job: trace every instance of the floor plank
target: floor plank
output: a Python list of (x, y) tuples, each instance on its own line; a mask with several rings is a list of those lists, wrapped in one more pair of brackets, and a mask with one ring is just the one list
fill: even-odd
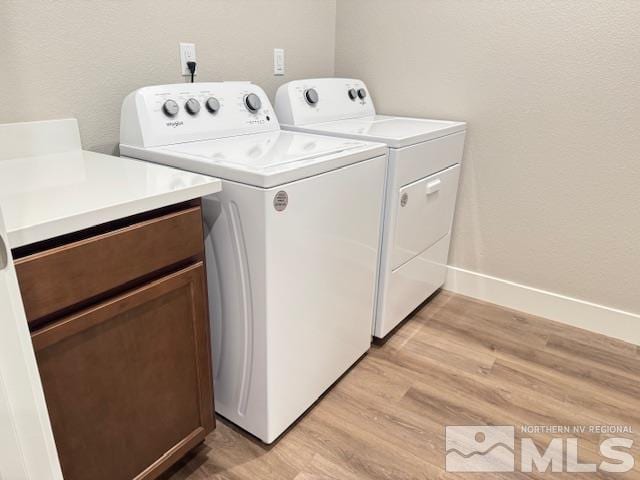
[[(640, 348), (614, 339), (442, 291), (380, 345), (376, 345), (326, 396), (274, 445), (266, 446), (222, 419), (207, 440), (161, 480), (288, 480), (517, 479), (521, 478), (614, 479), (640, 479), (640, 383)], [(599, 441), (614, 435), (634, 440), (635, 469), (626, 473), (454, 473), (445, 471), (445, 427), (449, 425), (514, 425), (517, 437), (528, 436), (543, 450), (554, 435), (546, 433), (524, 434), (518, 429), (524, 425), (628, 425), (633, 433), (621, 435), (590, 433), (576, 434), (580, 439), (579, 459), (583, 462), (600, 462)]]

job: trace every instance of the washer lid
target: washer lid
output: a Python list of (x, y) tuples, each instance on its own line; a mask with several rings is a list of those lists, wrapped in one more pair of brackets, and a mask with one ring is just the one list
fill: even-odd
[(416, 118), (379, 115), (299, 126), (284, 125), (287, 129), (306, 132), (313, 132), (321, 134), (334, 135), (346, 138), (354, 138), (385, 143), (392, 148), (399, 148), (408, 146), (465, 130), (467, 124), (463, 122), (444, 121)]
[(185, 170), (261, 187), (272, 187), (332, 170), (347, 165), (385, 154), (386, 145), (357, 140), (285, 131), (273, 131), (264, 133), (185, 143), (151, 148), (141, 148), (121, 145), (121, 154), (174, 166)]

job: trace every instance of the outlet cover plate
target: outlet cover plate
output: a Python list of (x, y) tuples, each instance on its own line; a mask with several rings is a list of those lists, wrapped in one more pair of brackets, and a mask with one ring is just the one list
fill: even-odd
[[(197, 63), (196, 57), (196, 53), (195, 44), (191, 43), (187, 43), (181, 42), (179, 45), (180, 51), (181, 73), (186, 76), (186, 75), (191, 76), (190, 72), (187, 66), (187, 62), (192, 61)], [(197, 69), (196, 72), (197, 75)]]

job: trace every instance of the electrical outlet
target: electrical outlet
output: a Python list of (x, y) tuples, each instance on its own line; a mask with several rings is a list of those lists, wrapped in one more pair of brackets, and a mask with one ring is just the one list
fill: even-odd
[[(191, 61), (196, 62), (196, 53), (195, 44), (191, 43), (181, 43), (179, 44), (180, 52), (181, 72), (183, 76), (191, 75), (188, 67), (186, 63)], [(196, 73), (197, 76), (197, 70)]]
[(274, 72), (273, 70), (274, 75), (285, 75), (285, 66), (284, 49), (278, 48), (274, 48)]

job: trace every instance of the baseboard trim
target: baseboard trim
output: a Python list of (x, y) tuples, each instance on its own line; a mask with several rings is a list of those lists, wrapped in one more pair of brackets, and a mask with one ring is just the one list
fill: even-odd
[(491, 276), (455, 267), (449, 266), (444, 289), (491, 303), (581, 328), (625, 341), (640, 346), (640, 315), (534, 288)]

